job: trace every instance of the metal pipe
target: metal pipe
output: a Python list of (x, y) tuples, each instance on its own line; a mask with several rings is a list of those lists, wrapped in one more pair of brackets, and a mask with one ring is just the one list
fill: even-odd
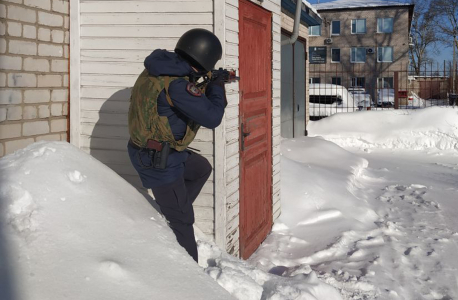
[(288, 39), (282, 41), (281, 45), (289, 45), (295, 43), (299, 35), (299, 27), (301, 14), (302, 4), (302, 0), (296, 0), (296, 9), (294, 23), (293, 31), (292, 36)]

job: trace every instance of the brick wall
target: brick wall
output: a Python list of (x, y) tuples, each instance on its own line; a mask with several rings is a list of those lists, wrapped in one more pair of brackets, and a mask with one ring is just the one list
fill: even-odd
[(69, 28), (69, 0), (1, 0), (0, 5), (0, 157), (40, 140), (67, 140), (68, 90)]

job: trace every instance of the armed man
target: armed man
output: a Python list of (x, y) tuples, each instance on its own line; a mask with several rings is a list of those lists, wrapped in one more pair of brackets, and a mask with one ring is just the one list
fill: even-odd
[(176, 45), (174, 52), (158, 49), (152, 52), (144, 61), (145, 70), (139, 76), (132, 90), (128, 119), (130, 138), (128, 145), (130, 160), (140, 176), (143, 186), (152, 190), (155, 199), (176, 236), (178, 242), (197, 263), (198, 256), (193, 227), (194, 219), (193, 203), (212, 172), (212, 167), (206, 159), (187, 147), (193, 141), (200, 126), (212, 129), (220, 124), (227, 104), (224, 85), (227, 79), (227, 70), (211, 71), (222, 55), (222, 45), (213, 33), (204, 29), (192, 29), (182, 35)]

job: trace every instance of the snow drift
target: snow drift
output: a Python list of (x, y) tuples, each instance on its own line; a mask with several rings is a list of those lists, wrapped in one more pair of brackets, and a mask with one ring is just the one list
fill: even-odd
[[(340, 236), (348, 231), (374, 228), (374, 222), (379, 217), (364, 200), (355, 197), (354, 193), (358, 187), (361, 174), (367, 167), (368, 161), (351, 153), (328, 141), (318, 138), (302, 138), (283, 140), (282, 145), (282, 213), (273, 229), (273, 233), (266, 240), (262, 246), (250, 259), (260, 267), (267, 268), (277, 268), (281, 266), (285, 272), (298, 266), (315, 265), (334, 260), (345, 249), (339, 246), (341, 242)], [(336, 247), (329, 246), (335, 243)]]
[(316, 274), (307, 265), (302, 268), (296, 268), (286, 272), (279, 273), (275, 270), (263, 270), (241, 260), (224, 253), (216, 246), (212, 242), (206, 241), (198, 241), (200, 264), (204, 267), (207, 273), (236, 298), (240, 300), (288, 300), (292, 299), (315, 300), (342, 300), (338, 290), (319, 279)]
[(338, 290), (319, 280), (310, 269), (298, 270), (282, 277), (256, 268), (223, 252), (210, 241), (199, 240), (199, 257), (201, 269), (178, 244), (173, 234), (162, 217), (139, 192), (110, 169), (90, 156), (67, 143), (59, 142), (40, 142), (0, 159), (0, 241), (0, 300), (69, 299), (232, 299), (231, 294), (241, 300), (267, 299), (285, 300), (297, 297), (308, 300), (327, 299), (341, 300)]
[(17, 300), (54, 299), (213, 299), (231, 299), (230, 295), (208, 276), (202, 270), (177, 243), (175, 237), (162, 218), (139, 192), (110, 169), (87, 154), (64, 142), (39, 142), (0, 159), (0, 232), (1, 236), (0, 253), (0, 298)]
[[(455, 217), (458, 207), (458, 155), (457, 148), (458, 110), (451, 108), (429, 108), (424, 110), (404, 111), (368, 111), (336, 115), (314, 122), (308, 128), (310, 137), (283, 139), (281, 149), (281, 194), (282, 214), (276, 222), (271, 233), (249, 261), (260, 269), (284, 276), (289, 276), (298, 270), (303, 273), (313, 270), (319, 279), (339, 289), (342, 298), (347, 300), (370, 299), (456, 299), (458, 285), (456, 254), (458, 250), (458, 224)], [(370, 149), (384, 148), (390, 151), (370, 151)], [(413, 148), (419, 151), (408, 151)]]
[[(375, 228), (374, 222), (379, 217), (365, 200), (354, 196), (359, 187), (362, 174), (368, 165), (367, 160), (351, 153), (332, 143), (321, 138), (302, 137), (302, 138), (282, 140), (282, 159), (282, 199), (281, 197), (282, 213), (274, 225), (272, 233), (250, 259), (251, 263), (262, 269), (267, 269), (280, 275), (287, 276), (300, 270), (314, 270), (319, 274), (319, 278), (339, 289), (344, 296), (353, 295), (357, 300), (360, 295), (375, 295), (375, 287), (364, 282), (358, 282), (353, 274), (343, 271), (337, 280), (322, 274), (326, 266), (347, 256), (349, 246), (359, 239), (357, 232)], [(354, 299), (348, 296), (343, 299)]]
[(370, 149), (379, 148), (420, 150), (427, 149), (452, 150), (458, 150), (458, 109), (449, 107), (431, 107), (425, 109), (411, 110), (367, 111), (354, 113), (343, 113), (334, 115), (316, 122), (310, 122), (308, 129), (310, 136), (326, 136), (326, 140), (332, 141), (342, 147), (353, 147)]

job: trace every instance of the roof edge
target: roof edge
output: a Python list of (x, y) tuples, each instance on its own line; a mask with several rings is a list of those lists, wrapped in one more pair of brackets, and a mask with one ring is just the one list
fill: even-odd
[[(298, 1), (302, 1), (301, 22), (306, 24), (309, 26), (313, 26), (322, 24), (322, 20), (318, 13), (315, 13), (314, 9), (305, 4), (302, 0), (295, 0)], [(293, 0), (281, 0), (281, 8), (294, 15), (295, 14), (296, 2)]]
[(342, 7), (324, 8), (320, 8), (314, 7), (318, 12), (323, 11), (339, 11), (358, 10), (371, 10), (383, 8), (401, 8), (399, 7), (408, 8), (412, 8), (416, 5), (408, 3), (401, 3), (398, 5), (387, 5), (367, 6), (347, 7)]

